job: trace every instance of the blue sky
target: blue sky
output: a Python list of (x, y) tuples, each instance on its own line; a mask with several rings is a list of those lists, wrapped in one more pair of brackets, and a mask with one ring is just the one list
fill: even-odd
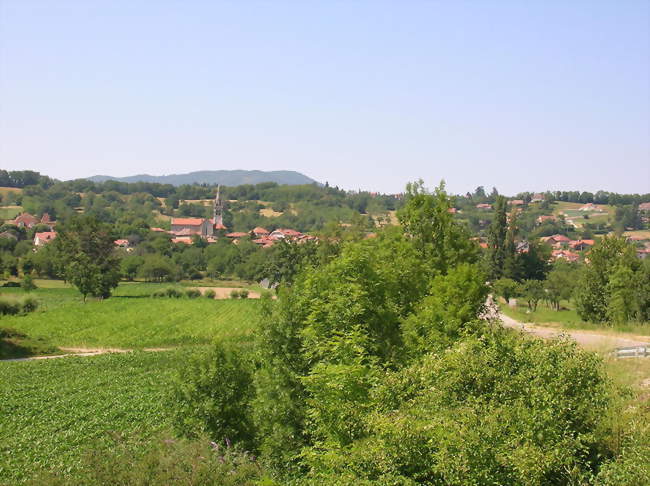
[(482, 185), (510, 194), (523, 190), (568, 189), (650, 193), (650, 2), (646, 1), (380, 1), (282, 1), (114, 0), (0, 0), (0, 167), (13, 170), (30, 168), (63, 179), (101, 174), (128, 175), (139, 173), (164, 174), (213, 169), (297, 170), (321, 181), (347, 188), (398, 192), (407, 181), (421, 178), (431, 187), (444, 178), (452, 192), (461, 193)]

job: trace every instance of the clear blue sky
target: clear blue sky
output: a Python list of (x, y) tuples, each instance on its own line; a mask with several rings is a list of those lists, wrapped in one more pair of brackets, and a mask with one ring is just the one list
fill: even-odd
[(451, 192), (465, 192), (481, 185), (509, 194), (522, 190), (566, 189), (650, 192), (650, 4), (647, 0), (411, 1), (319, 1), (77, 0), (0, 0), (0, 167), (13, 170), (30, 168), (63, 179), (96, 175), (166, 174), (211, 169), (292, 169), (341, 187), (397, 192), (410, 180), (421, 178), (431, 187), (444, 177)]

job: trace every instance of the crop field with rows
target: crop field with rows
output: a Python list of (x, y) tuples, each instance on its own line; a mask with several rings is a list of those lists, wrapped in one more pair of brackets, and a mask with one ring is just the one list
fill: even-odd
[(32, 476), (41, 467), (71, 472), (89, 449), (107, 446), (116, 434), (126, 440), (142, 440), (168, 427), (169, 419), (166, 404), (168, 391), (176, 369), (190, 351), (186, 350), (160, 352), (138, 352), (122, 354), (109, 354), (93, 357), (76, 357), (24, 362), (0, 362), (0, 485), (15, 484)]

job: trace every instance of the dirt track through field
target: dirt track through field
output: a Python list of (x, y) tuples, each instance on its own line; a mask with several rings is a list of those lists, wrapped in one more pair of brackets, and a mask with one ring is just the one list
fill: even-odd
[[(126, 353), (133, 352), (133, 349), (107, 348), (74, 348), (60, 347), (60, 351), (67, 351), (67, 353), (58, 355), (35, 356), (22, 358), (16, 358), (0, 360), (0, 362), (15, 362), (41, 360), (69, 357), (81, 357), (94, 356), (112, 353)], [(159, 352), (172, 350), (175, 348), (143, 348), (142, 351), (149, 352)]]
[(595, 349), (605, 351), (610, 351), (614, 349), (626, 347), (637, 347), (650, 346), (650, 339), (642, 336), (635, 336), (625, 337), (592, 331), (570, 330), (550, 328), (528, 323), (522, 323), (501, 313), (498, 315), (505, 327), (516, 329), (544, 338), (551, 338), (563, 335), (569, 336), (581, 346), (590, 349)]

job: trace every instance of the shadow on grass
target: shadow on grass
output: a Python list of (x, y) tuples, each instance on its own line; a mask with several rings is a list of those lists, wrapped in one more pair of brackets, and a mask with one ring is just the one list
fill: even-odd
[(46, 355), (56, 354), (60, 352), (56, 347), (52, 346), (41, 338), (31, 338), (23, 333), (9, 328), (0, 328), (0, 360)]

